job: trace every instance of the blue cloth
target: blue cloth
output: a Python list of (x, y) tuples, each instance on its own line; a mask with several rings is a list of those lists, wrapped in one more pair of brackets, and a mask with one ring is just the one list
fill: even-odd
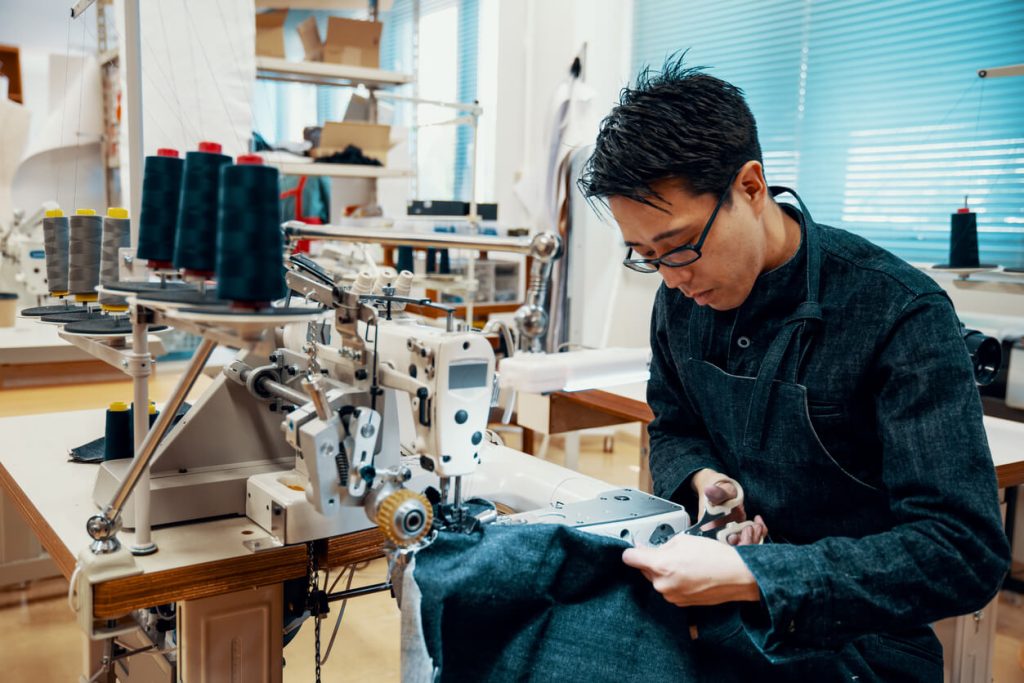
[(539, 681), (587, 681), (591, 683), (642, 680), (687, 681), (698, 680), (691, 655), (687, 612), (668, 604), (637, 571), (621, 563), (624, 542), (580, 532), (560, 525), (541, 524), (518, 526), (489, 526), (470, 535), (441, 533), (433, 543), (416, 555), (414, 578), (420, 590), (423, 637), (442, 681), (468, 682)]

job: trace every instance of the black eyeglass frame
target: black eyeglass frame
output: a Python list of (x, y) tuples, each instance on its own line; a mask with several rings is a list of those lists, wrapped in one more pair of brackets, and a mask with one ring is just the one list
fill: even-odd
[[(672, 250), (660, 257), (650, 258), (641, 258), (629, 259), (630, 254), (634, 252), (633, 247), (628, 247), (626, 257), (623, 261), (623, 265), (637, 272), (648, 274), (657, 272), (662, 265), (671, 268), (677, 268), (691, 265), (702, 257), (702, 247), (722, 205), (731, 192), (732, 185), (738, 174), (738, 170), (730, 179), (725, 190), (719, 198), (717, 203), (700, 235), (698, 241), (694, 244), (683, 245)], [(674, 255), (691, 250), (695, 255), (690, 260), (683, 262), (670, 262), (665, 260)]]

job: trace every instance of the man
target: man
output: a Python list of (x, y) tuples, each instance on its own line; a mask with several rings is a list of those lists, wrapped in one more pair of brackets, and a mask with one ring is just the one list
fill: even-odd
[(971, 366), (952, 304), (937, 283), (891, 254), (848, 232), (814, 223), (808, 208), (776, 203), (774, 196), (785, 190), (767, 186), (755, 121), (739, 88), (670, 60), (661, 73), (643, 72), (604, 121), (580, 185), (586, 196), (605, 200), (626, 241), (626, 266), (664, 279), (654, 302), (651, 333), (652, 361), (648, 400), (652, 409), (650, 465), (656, 494), (685, 504), (694, 515), (700, 492), (715, 504), (736, 495), (731, 478), (745, 489), (744, 508), (757, 522), (725, 545), (703, 537), (680, 535), (660, 547), (626, 550), (622, 560), (641, 571), (670, 603), (692, 608), (694, 647), (718, 680), (942, 680), (942, 651), (928, 623), (982, 608), (997, 592), (1008, 566), (1009, 549), (1001, 525), (993, 468)]

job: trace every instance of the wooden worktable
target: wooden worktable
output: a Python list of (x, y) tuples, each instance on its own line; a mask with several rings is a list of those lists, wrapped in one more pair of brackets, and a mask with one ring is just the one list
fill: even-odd
[[(122, 371), (92, 356), (57, 335), (62, 326), (44, 323), (37, 319), (16, 318), (14, 328), (0, 328), (0, 389), (32, 386), (117, 380), (125, 376)], [(164, 348), (158, 336), (150, 335), (149, 339), (153, 355), (158, 356), (164, 354)]]
[[(94, 617), (116, 617), (133, 609), (217, 595), (306, 576), (307, 554), (305, 545), (277, 548), (253, 554), (243, 545), (243, 541), (268, 535), (245, 517), (232, 517), (197, 523), (174, 525), (153, 529), (152, 536), (160, 549), (156, 554), (135, 558), (144, 573), (99, 584), (94, 589)], [(0, 419), (0, 485), (45, 546), (66, 578), (72, 576), (77, 554), (91, 542), (85, 531), (85, 521), (98, 511), (91, 498), (97, 465), (67, 462), (69, 449), (102, 435), (104, 415), (102, 409)], [(375, 528), (330, 539), (327, 546), (327, 565), (338, 566), (380, 557), (383, 538)], [(123, 545), (131, 545), (134, 534), (123, 529), (117, 536)]]

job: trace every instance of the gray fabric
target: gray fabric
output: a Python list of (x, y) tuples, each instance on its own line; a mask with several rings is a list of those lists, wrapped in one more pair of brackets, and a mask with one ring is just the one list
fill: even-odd
[(554, 525), (540, 524), (519, 526), (489, 526), (471, 535), (443, 533), (416, 557), (415, 582), (422, 593), (421, 614), (426, 647), (440, 670), (440, 681), (586, 681), (590, 683), (633, 680), (698, 681), (691, 654), (687, 612), (667, 603), (641, 574), (620, 561), (624, 543)]

